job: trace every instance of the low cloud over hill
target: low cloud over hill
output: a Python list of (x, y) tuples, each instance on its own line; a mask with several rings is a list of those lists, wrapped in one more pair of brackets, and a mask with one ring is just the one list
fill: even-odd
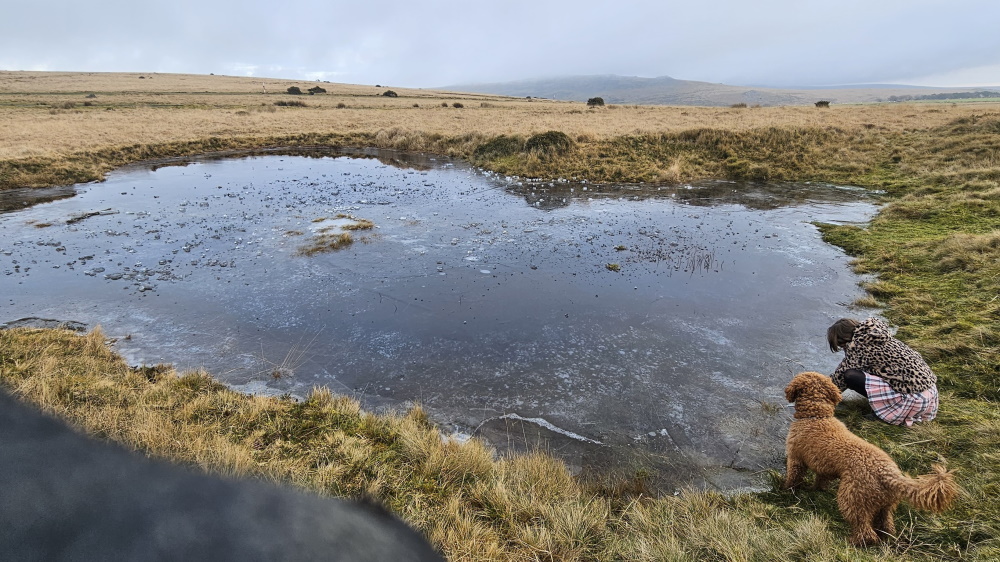
[[(499, 83), (464, 84), (449, 86), (448, 90), (513, 96), (582, 101), (601, 96), (607, 104), (728, 106), (741, 103), (765, 106), (790, 105), (809, 105), (821, 100), (837, 103), (864, 103), (918, 99), (922, 97), (947, 98), (952, 94), (960, 94), (962, 98), (976, 95), (985, 89), (965, 88), (933, 88), (896, 85), (865, 85), (824, 88), (781, 89), (738, 86), (676, 79), (668, 77), (648, 78), (607, 75), (597, 75), (527, 80)], [(1000, 98), (1000, 93), (991, 90), (985, 95), (994, 94)]]

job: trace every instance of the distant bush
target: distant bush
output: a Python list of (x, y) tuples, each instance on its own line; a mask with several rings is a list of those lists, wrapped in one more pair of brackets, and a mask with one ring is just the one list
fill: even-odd
[(548, 132), (537, 134), (530, 137), (525, 144), (525, 151), (542, 155), (562, 154), (569, 150), (573, 146), (573, 142), (568, 135), (560, 131), (548, 131)]
[(327, 93), (327, 90), (319, 86), (315, 86), (313, 87), (308, 89), (309, 94), (313, 95), (314, 94), (318, 94)]
[(829, 108), (831, 101), (822, 100), (820, 101), (815, 102), (815, 106), (818, 108)]
[(295, 86), (290, 86), (292, 87), (287, 88), (286, 92), (289, 94), (294, 95), (302, 95), (302, 92), (303, 93), (299, 87)]
[(887, 97), (889, 102), (901, 102), (915, 100), (939, 100), (962, 99), (995, 98), (1000, 96), (1000, 91), (983, 90), (982, 91), (941, 93), (924, 95), (903, 95), (899, 96), (895, 95)]
[(296, 100), (282, 100), (274, 102), (274, 105), (278, 106), (287, 107), (307, 107), (307, 104), (304, 102)]
[(74, 102), (68, 101), (61, 104), (62, 109), (72, 109), (76, 107), (76, 103)]
[(741, 102), (739, 103), (735, 103), (730, 106), (732, 108), (747, 108), (748, 106), (745, 102)]
[(398, 95), (395, 91), (391, 90), (386, 90), (382, 95), (382, 96), (389, 97), (398, 97)]
[(91, 99), (93, 99), (97, 97), (96, 94), (92, 93), (89, 93), (86, 97), (86, 98)]
[(93, 102), (89, 101), (85, 101), (84, 100), (83, 105), (87, 107), (93, 106)]
[(338, 102), (340, 103), (337, 103), (336, 108), (341, 109), (345, 108), (347, 107), (346, 103), (342, 102)]
[(602, 97), (595, 97), (587, 99), (587, 106), (591, 107), (604, 106), (605, 103)]
[(448, 107), (448, 103), (446, 102), (442, 102), (441, 107)]
[(454, 102), (452, 105), (452, 107), (457, 108), (462, 108), (465, 106), (461, 103), (459, 102)]
[(420, 108), (419, 103), (414, 103), (413, 106), (415, 108)]

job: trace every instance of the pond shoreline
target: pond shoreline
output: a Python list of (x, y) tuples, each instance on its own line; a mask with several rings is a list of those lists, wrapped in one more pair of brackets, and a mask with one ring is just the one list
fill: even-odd
[[(395, 151), (310, 149), (230, 153), (147, 162), (118, 170), (103, 184), (81, 186), (78, 196), (6, 216), (9, 239), (0, 249), (15, 263), (0, 283), (13, 283), (6, 313), (74, 319), (101, 326), (118, 340), (117, 348), (134, 364), (170, 363), (185, 371), (202, 367), (237, 390), (304, 396), (313, 386), (328, 386), (375, 409), (419, 401), (445, 430), (481, 436), (502, 451), (552, 450), (577, 473), (634, 471), (640, 464), (658, 488), (672, 492), (687, 486), (730, 490), (759, 485), (761, 472), (779, 467), (785, 419), (766, 407), (780, 392), (789, 360), (811, 366), (832, 362), (802, 335), (771, 330), (751, 341), (739, 327), (754, 315), (770, 324), (809, 327), (809, 312), (835, 316), (846, 312), (830, 300), (850, 301), (856, 291), (842, 255), (822, 243), (809, 221), (859, 222), (874, 212), (863, 189), (811, 184), (743, 184), (721, 181), (676, 186), (527, 181), (480, 172), (457, 161)], [(62, 307), (21, 282), (56, 287), (75, 306)], [(350, 220), (353, 230), (334, 236), (327, 230)], [(788, 286), (778, 301), (768, 296), (775, 282)], [(739, 405), (713, 414), (713, 401)], [(349, 249), (327, 242), (345, 236)]]

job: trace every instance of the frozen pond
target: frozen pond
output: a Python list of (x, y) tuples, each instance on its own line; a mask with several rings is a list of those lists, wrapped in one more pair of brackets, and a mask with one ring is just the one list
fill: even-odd
[[(445, 159), (386, 152), (253, 155), (223, 159), (190, 159), (164, 166), (130, 167), (110, 175), (106, 182), (47, 192), (58, 199), (37, 203), (23, 199), (37, 192), (0, 192), (0, 325), (31, 317), (102, 326), (122, 354), (135, 364), (171, 363), (181, 369), (203, 368), (242, 391), (302, 395), (317, 384), (359, 397), (370, 408), (418, 401), (450, 432), (482, 435), (501, 449), (546, 448), (581, 469), (655, 465), (661, 483), (730, 486), (750, 482), (755, 472), (780, 466), (789, 412), (782, 391), (793, 373), (807, 369), (831, 372), (839, 358), (826, 348), (825, 330), (861, 292), (842, 252), (822, 242), (813, 222), (863, 222), (876, 208), (859, 189), (821, 185), (741, 185), (722, 181), (677, 187), (607, 186), (567, 182), (518, 184)], [(305, 253), (321, 229), (343, 215), (371, 221), (375, 228), (351, 231), (354, 243), (334, 252)]]

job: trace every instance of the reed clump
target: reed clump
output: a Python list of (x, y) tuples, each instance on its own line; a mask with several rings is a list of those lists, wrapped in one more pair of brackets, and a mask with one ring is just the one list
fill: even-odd
[(339, 250), (353, 244), (354, 239), (349, 232), (342, 232), (334, 234), (326, 233), (317, 235), (308, 247), (301, 248), (298, 252), (299, 255), (310, 256), (324, 252), (329, 252)]
[[(368, 219), (364, 219), (345, 214), (337, 214), (335, 218), (340, 222), (319, 227), (309, 244), (299, 249), (297, 253), (304, 256), (311, 256), (319, 253), (335, 251), (348, 247), (355, 242), (352, 232), (374, 229), (374, 223)], [(314, 223), (322, 223), (328, 219), (318, 218), (313, 220)]]

